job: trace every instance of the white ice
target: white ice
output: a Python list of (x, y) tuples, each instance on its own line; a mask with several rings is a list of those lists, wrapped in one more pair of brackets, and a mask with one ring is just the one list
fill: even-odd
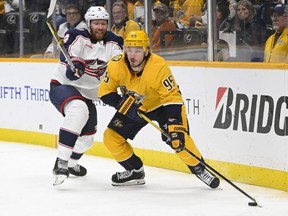
[(222, 179), (220, 188), (214, 190), (209, 188), (198, 179), (190, 174), (145, 166), (146, 184), (141, 186), (125, 187), (112, 187), (110, 181), (111, 175), (117, 171), (124, 171), (114, 160), (110, 159), (86, 155), (81, 159), (81, 164), (87, 168), (88, 172), (87, 176), (81, 178), (73, 177), (68, 178), (60, 187), (51, 186), (53, 182), (52, 169), (56, 155), (55, 149), (32, 145), (6, 142), (0, 142), (0, 216), (113, 216), (208, 216), (283, 216), (288, 214), (288, 192), (280, 191), (233, 182), (240, 188), (254, 198), (262, 208), (247, 206), (251, 200)]

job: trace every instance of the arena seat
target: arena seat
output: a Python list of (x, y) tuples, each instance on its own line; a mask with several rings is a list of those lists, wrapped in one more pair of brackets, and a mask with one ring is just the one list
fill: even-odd
[(17, 36), (16, 31), (19, 27), (19, 12), (7, 12), (9, 13), (5, 13), (2, 17), (0, 27), (0, 42), (2, 46), (3, 44), (3, 48), (0, 49), (0, 53), (11, 53), (16, 52), (18, 44), (18, 40)]
[(44, 51), (50, 43), (52, 38), (51, 33), (50, 33), (46, 23), (46, 12), (37, 12), (34, 11), (30, 12), (26, 12), (24, 20), (25, 24), (25, 28), (29, 29), (30, 35), (30, 39), (32, 44), (32, 48), (33, 52), (44, 52)]
[(205, 29), (199, 28), (190, 28), (188, 29), (178, 29), (175, 31), (161, 31), (160, 36), (160, 47), (163, 48), (164, 48), (165, 44), (165, 35), (168, 34), (174, 34), (173, 47), (178, 47), (195, 46), (202, 45), (200, 44), (207, 41), (207, 33)]

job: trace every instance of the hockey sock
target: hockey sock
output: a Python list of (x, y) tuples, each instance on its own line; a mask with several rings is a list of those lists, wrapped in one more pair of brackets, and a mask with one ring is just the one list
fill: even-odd
[(126, 170), (131, 170), (136, 169), (136, 170), (140, 169), (143, 165), (143, 163), (141, 159), (136, 155), (133, 152), (132, 156), (127, 159), (127, 160), (119, 162), (119, 164), (123, 166)]
[[(191, 166), (195, 166), (200, 162), (197, 159), (192, 156), (188, 152), (184, 151), (179, 151), (181, 152), (176, 153), (185, 164)], [(198, 157), (201, 158), (202, 156), (195, 144), (193, 140), (190, 136), (185, 134), (185, 148), (186, 148), (192, 152)]]
[(79, 160), (86, 151), (93, 145), (94, 137), (95, 136), (91, 135), (85, 136), (87, 135), (83, 136), (78, 137), (78, 138), (75, 145), (73, 149), (73, 152), (71, 156), (69, 161), (68, 162), (68, 167), (75, 167)]
[(61, 128), (59, 134), (58, 151), (58, 157), (62, 159), (67, 161), (69, 159), (72, 152), (73, 147), (78, 137), (78, 134), (75, 134), (71, 132)]
[[(190, 170), (193, 174), (198, 174), (202, 172), (204, 172), (202, 171), (206, 168), (205, 167), (202, 163), (199, 162), (196, 166), (191, 166), (187, 165)], [(201, 158), (201, 161), (204, 162), (204, 160), (205, 159)]]

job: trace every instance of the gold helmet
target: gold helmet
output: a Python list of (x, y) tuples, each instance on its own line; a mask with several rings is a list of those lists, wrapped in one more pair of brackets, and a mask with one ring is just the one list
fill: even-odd
[(141, 30), (130, 31), (129, 33), (126, 37), (124, 41), (124, 47), (133, 46), (142, 46), (144, 47), (144, 51), (148, 51), (149, 49), (150, 44), (150, 40), (148, 36), (145, 31)]

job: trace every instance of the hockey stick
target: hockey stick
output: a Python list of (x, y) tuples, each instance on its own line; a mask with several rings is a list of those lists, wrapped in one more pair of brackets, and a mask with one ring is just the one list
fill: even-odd
[(75, 74), (77, 77), (76, 70), (76, 69), (65, 47), (64, 46), (62, 39), (58, 36), (57, 32), (53, 25), (53, 12), (54, 12), (57, 1), (58, 0), (51, 0), (50, 3), (49, 10), (47, 15), (47, 19), (46, 22), (52, 35), (59, 46), (67, 62), (71, 69)]
[[(255, 198), (252, 197), (233, 183), (228, 179), (212, 167), (210, 165), (203, 161), (197, 156), (195, 154), (185, 147), (183, 150), (190, 154), (192, 156), (196, 159), (203, 165), (208, 168), (223, 179), (228, 183), (251, 200), (254, 202), (248, 202), (248, 205), (251, 206), (256, 206), (261, 207), (263, 206), (258, 205)], [(159, 131), (169, 140), (171, 140), (170, 136), (164, 130), (154, 123), (154, 122), (141, 112), (138, 112), (141, 117)]]

